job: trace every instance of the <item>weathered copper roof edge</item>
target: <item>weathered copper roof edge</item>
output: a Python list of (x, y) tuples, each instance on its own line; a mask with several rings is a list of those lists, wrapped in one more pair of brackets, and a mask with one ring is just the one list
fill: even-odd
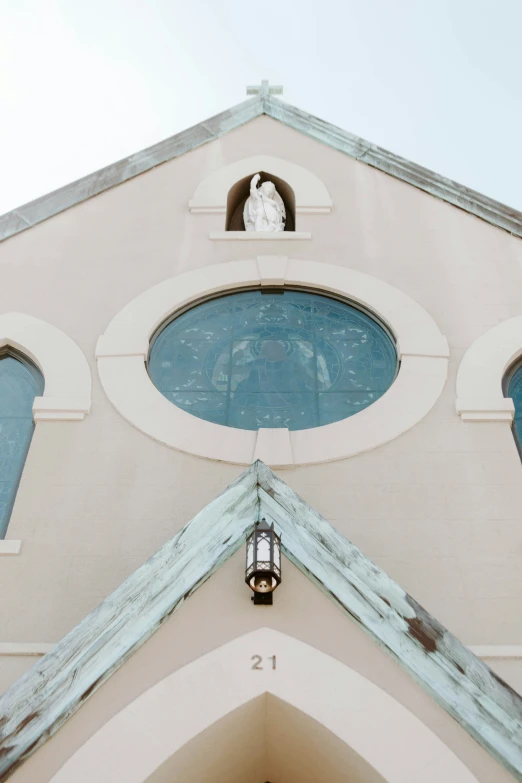
[(522, 237), (522, 212), (510, 207), (382, 148), (273, 97), (269, 97), (265, 102), (265, 114), (333, 148), (449, 203), (517, 236)]
[(522, 699), (474, 654), (259, 460), (241, 474), (224, 492), (199, 513), (0, 697), (0, 781), (6, 781), (16, 768), (61, 727), (69, 718), (241, 545), (261, 515), (271, 520), (282, 535), (284, 554), (425, 689), (473, 737), (518, 780), (522, 782)]
[(522, 237), (522, 213), (405, 159), (271, 96), (265, 98), (256, 96), (177, 134), (0, 216), (0, 242), (86, 200), (213, 140), (263, 114), (279, 121), (333, 148), (449, 203), (481, 219), (518, 237)]
[(85, 201), (179, 156), (213, 140), (263, 114), (263, 104), (260, 98), (255, 97), (164, 140), (83, 177), (0, 216), (0, 242)]

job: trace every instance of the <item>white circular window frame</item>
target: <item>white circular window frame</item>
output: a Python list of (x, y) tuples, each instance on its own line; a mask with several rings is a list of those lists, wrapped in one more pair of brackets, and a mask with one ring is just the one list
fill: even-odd
[[(398, 289), (365, 274), (329, 264), (274, 256), (259, 256), (255, 259), (225, 263), (196, 270), (168, 279), (139, 295), (118, 313), (98, 341), (96, 355), (101, 382), (108, 397), (123, 418), (150, 437), (172, 448), (203, 458), (247, 466), (258, 458), (276, 469), (343, 459), (373, 449), (394, 439), (418, 423), (431, 409), (442, 391), (446, 378), (449, 351), (447, 341), (427, 311)], [(389, 328), (396, 341), (401, 364), (396, 380), (380, 399), (356, 415), (334, 423), (307, 430), (265, 429), (254, 431), (231, 428), (197, 418), (168, 401), (154, 385), (148, 374), (146, 364), (152, 337), (161, 324), (205, 297), (266, 285), (274, 286), (303, 287), (325, 294), (333, 294), (366, 308)]]

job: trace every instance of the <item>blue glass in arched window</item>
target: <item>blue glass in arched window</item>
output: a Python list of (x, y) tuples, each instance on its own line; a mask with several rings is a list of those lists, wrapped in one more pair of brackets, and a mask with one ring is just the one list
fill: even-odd
[(518, 447), (522, 454), (522, 365), (520, 365), (512, 373), (507, 375), (507, 397), (512, 398), (515, 409), (513, 428)]
[(284, 427), (295, 430), (315, 427), (344, 419), (371, 405), (390, 387), (397, 370), (397, 353), (392, 340), (384, 328), (366, 313), (341, 301), (304, 291), (264, 292), (257, 290), (226, 295), (198, 305), (179, 316), (162, 329), (152, 344), (148, 366), (151, 379), (164, 396), (180, 408), (208, 421), (232, 427), (250, 430)]
[(3, 352), (0, 356), (0, 538), (4, 538), (32, 436), (34, 427), (32, 409), (34, 398), (43, 393), (44, 383), (41, 374), (33, 365), (24, 359), (13, 354)]

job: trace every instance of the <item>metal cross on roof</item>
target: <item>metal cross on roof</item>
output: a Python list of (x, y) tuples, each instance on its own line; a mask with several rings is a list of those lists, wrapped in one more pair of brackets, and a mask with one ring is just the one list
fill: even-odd
[(248, 95), (259, 95), (262, 99), (267, 98), (271, 95), (278, 95), (283, 93), (283, 86), (270, 86), (268, 80), (263, 80), (260, 86), (247, 86), (246, 91)]

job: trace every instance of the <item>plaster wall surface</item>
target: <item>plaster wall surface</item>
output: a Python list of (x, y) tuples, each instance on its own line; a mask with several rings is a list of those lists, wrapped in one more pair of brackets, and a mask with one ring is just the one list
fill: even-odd
[[(48, 321), (74, 339), (88, 358), (93, 376), (93, 409), (84, 422), (38, 422), (7, 535), (22, 540), (21, 555), (0, 558), (1, 642), (56, 642), (240, 473), (240, 467), (190, 457), (157, 443), (127, 424), (112, 407), (101, 389), (94, 360), (95, 343), (115, 314), (133, 297), (166, 278), (188, 270), (251, 257), (261, 252), (256, 242), (209, 241), (208, 233), (223, 230), (224, 214), (189, 214), (188, 202), (201, 179), (220, 166), (253, 154), (270, 154), (308, 168), (325, 182), (335, 204), (330, 215), (297, 215), (297, 230), (312, 232), (311, 241), (272, 241), (269, 252), (352, 268), (382, 279), (413, 297), (433, 316), (450, 344), (450, 374), (444, 392), (429, 415), (413, 429), (379, 449), (341, 461), (281, 472), (285, 481), (461, 639), (471, 645), (522, 645), (522, 468), (508, 423), (463, 423), (455, 412), (455, 375), (461, 356), (476, 338), (494, 324), (522, 313), (522, 242), (503, 231), (308, 138), (264, 116), (221, 138), (98, 196), (4, 242), (0, 247), (0, 312), (21, 311)], [(246, 631), (243, 612), (232, 612), (224, 628), (204, 620), (204, 647)], [(310, 616), (295, 616), (295, 635), (310, 634), (311, 645), (319, 641)], [(0, 659), (0, 685), (14, 680), (23, 664)], [(340, 657), (345, 622), (340, 616), (331, 632), (338, 635), (331, 654)], [(207, 590), (205, 616), (215, 617), (217, 596)], [(510, 677), (521, 679), (518, 664), (510, 662)], [(249, 623), (267, 624), (266, 616), (252, 614)]]

